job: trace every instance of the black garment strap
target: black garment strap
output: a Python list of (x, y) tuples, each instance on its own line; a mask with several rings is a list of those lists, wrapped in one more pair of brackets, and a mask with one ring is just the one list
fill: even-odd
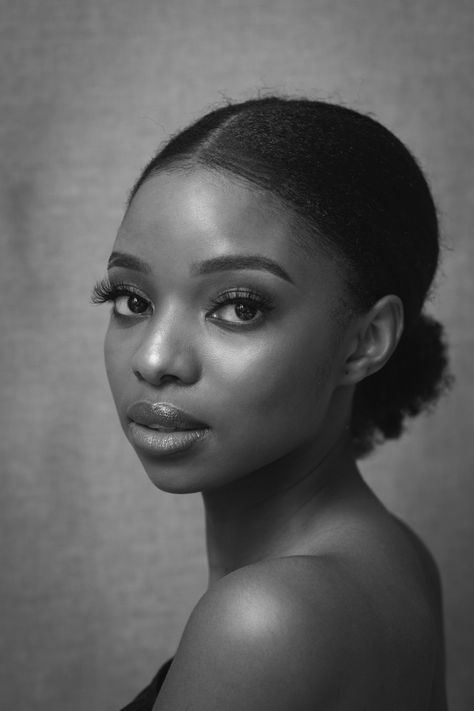
[(150, 683), (136, 698), (120, 711), (152, 711), (154, 704), (173, 660), (172, 658), (165, 662)]

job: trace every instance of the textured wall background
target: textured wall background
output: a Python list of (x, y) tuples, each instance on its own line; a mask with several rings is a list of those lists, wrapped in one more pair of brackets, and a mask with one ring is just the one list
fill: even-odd
[(242, 0), (80, 0), (1, 0), (1, 73), (2, 207), (1, 298), (2, 508), (0, 521), (2, 546), (0, 708), (82, 711), (117, 709), (132, 697), (176, 647), (185, 619), (207, 584), (200, 496), (176, 497), (155, 491), (119, 431), (102, 364), (102, 339), (108, 312), (88, 306), (89, 290), (102, 271), (118, 225), (126, 192), (138, 171), (164, 137), (227, 96), (244, 99), (261, 88), (333, 98), (374, 114), (409, 144), (426, 169), (439, 204), (447, 249), (433, 310), (447, 325), (458, 386), (432, 417), (420, 420), (400, 443), (387, 446), (363, 466), (367, 477), (385, 502), (423, 536), (437, 557), (444, 577), (451, 711), (474, 709), (472, 605), (474, 590), (472, 499), (474, 491), (472, 274), (473, 270), (472, 213), (474, 148), (472, 139), (474, 10), (470, 0)]

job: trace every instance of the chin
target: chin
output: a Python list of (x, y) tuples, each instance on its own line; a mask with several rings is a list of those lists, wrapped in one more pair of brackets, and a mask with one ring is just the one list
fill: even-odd
[(218, 489), (228, 483), (229, 479), (238, 478), (239, 475), (233, 472), (225, 472), (222, 467), (211, 466), (205, 461), (197, 462), (195, 457), (186, 456), (183, 454), (157, 458), (137, 453), (140, 461), (149, 479), (156, 488), (166, 493), (181, 494), (191, 494)]

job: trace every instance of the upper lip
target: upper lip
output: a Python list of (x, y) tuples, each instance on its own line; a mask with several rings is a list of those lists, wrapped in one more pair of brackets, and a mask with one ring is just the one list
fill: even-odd
[(151, 402), (144, 400), (133, 403), (127, 410), (128, 418), (138, 424), (144, 425), (148, 427), (169, 430), (190, 430), (203, 429), (208, 428), (206, 424), (198, 420), (189, 414), (171, 404), (159, 402)]

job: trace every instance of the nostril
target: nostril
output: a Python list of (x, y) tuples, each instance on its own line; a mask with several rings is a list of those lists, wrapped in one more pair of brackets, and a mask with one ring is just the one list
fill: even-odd
[(139, 370), (135, 369), (133, 369), (133, 372), (136, 377), (139, 381), (142, 381), (146, 379), (142, 375)]
[(168, 383), (174, 383), (179, 382), (179, 377), (172, 374), (166, 373), (162, 375), (149, 374), (147, 378), (147, 373), (143, 373), (138, 369), (133, 369), (133, 373), (140, 382), (152, 382), (156, 385), (162, 385)]
[(160, 384), (164, 384), (168, 382), (175, 382), (180, 380), (177, 376), (170, 374), (164, 374), (160, 379)]

